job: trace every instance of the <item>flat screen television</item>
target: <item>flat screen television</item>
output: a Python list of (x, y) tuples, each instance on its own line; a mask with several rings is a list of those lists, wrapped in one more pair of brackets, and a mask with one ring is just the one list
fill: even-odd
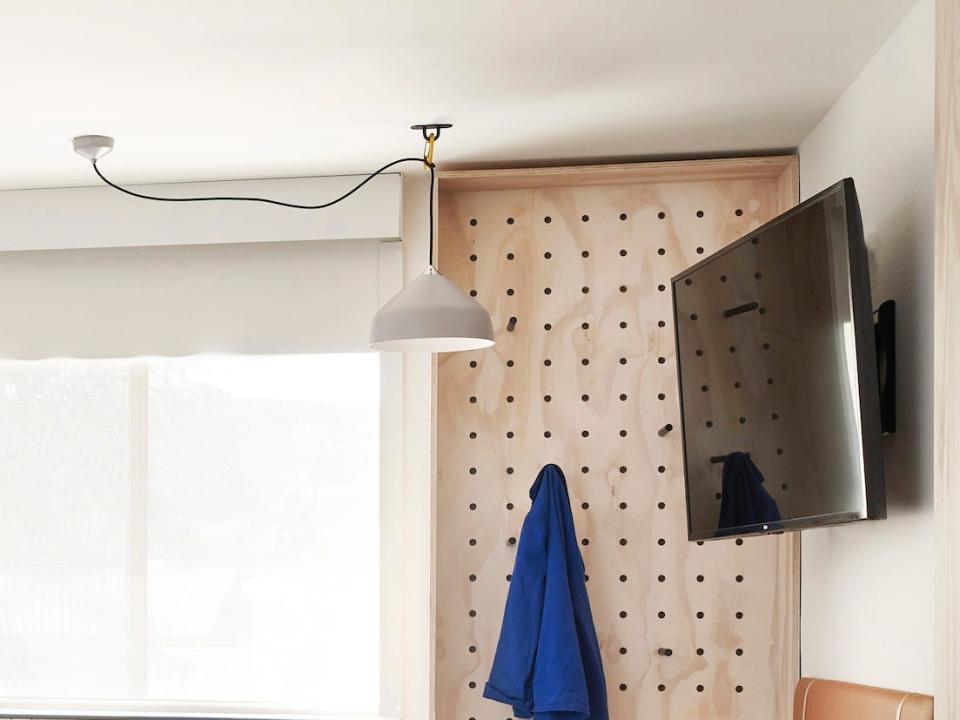
[(774, 532), (886, 517), (881, 446), (881, 424), (877, 358), (867, 256), (854, 180), (845, 179), (672, 278), (689, 539), (700, 540)]

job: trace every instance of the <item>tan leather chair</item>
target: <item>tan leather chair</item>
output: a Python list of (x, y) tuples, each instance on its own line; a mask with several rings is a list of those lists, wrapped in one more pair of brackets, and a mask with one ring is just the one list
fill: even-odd
[(933, 720), (933, 700), (931, 696), (834, 681), (811, 678), (801, 678), (796, 689), (794, 704), (794, 720)]

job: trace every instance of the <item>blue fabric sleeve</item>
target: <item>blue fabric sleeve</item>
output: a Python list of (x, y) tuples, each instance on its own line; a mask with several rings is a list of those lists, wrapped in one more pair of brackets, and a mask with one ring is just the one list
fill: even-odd
[[(538, 496), (538, 501), (547, 501), (549, 514), (546, 537), (547, 551), (547, 563), (543, 610), (539, 631), (539, 643), (533, 683), (533, 701), (535, 716), (539, 718), (550, 718), (551, 714), (572, 720), (589, 717), (590, 711), (586, 677), (578, 636), (572, 589), (578, 582), (582, 584), (584, 568), (576, 543), (565, 483), (559, 473), (550, 466), (544, 469), (543, 485)], [(579, 577), (571, 577), (571, 573), (579, 573)], [(573, 544), (572, 552), (568, 544), (571, 540)]]
[(528, 718), (532, 716), (532, 683), (543, 608), (546, 561), (546, 547), (547, 511), (546, 504), (535, 502), (525, 520), (518, 545), (514, 569), (508, 593), (500, 636), (491, 672), (483, 693), (484, 697), (513, 705), (515, 718)]

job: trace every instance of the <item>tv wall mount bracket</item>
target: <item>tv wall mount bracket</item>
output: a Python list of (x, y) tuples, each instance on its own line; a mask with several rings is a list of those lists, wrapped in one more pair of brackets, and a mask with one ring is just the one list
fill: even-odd
[(886, 435), (896, 432), (896, 416), (895, 393), (896, 389), (895, 362), (895, 300), (885, 300), (874, 313), (874, 328), (880, 404), (881, 434)]

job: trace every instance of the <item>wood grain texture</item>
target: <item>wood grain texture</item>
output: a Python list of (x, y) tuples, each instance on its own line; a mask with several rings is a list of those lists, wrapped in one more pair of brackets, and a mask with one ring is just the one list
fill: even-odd
[(956, 521), (960, 514), (960, 349), (960, 195), (960, 35), (960, 2), (956, 0), (938, 0), (936, 7), (936, 90), (935, 135), (936, 192), (935, 243), (935, 358), (934, 363), (935, 431), (935, 508), (937, 535), (937, 618), (935, 710), (938, 720), (953, 720), (960, 716), (960, 524)]
[(792, 207), (799, 192), (799, 168), (796, 156), (771, 156), (765, 157), (659, 162), (581, 166), (497, 170), (445, 171), (441, 173), (445, 191), (529, 189), (552, 187), (577, 186), (636, 183), (697, 182), (768, 179), (776, 180), (785, 195), (780, 199), (788, 201), (785, 207)]
[(557, 462), (566, 474), (589, 581), (587, 585), (604, 658), (612, 718), (659, 718), (663, 720), (788, 718), (798, 667), (798, 546), (792, 535), (696, 544), (687, 539), (669, 278), (796, 203), (796, 159), (762, 158), (617, 167), (480, 173), (475, 183), (466, 173), (440, 174), (440, 269), (491, 311), (498, 343), (492, 350), (441, 356), (438, 366), (437, 415), (437, 599), (436, 702), (438, 719), (504, 720), (510, 709), (480, 697), (496, 645), (517, 539), (529, 503), (528, 490), (543, 463)]

